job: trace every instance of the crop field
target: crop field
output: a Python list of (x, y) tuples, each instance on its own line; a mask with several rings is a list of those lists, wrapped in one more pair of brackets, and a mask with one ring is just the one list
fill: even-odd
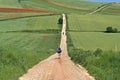
[(67, 30), (69, 35), (68, 40), (69, 53), (71, 57), (72, 60), (77, 63), (80, 64), (85, 67), (88, 71), (92, 75), (97, 79), (95, 80), (119, 80), (119, 71), (120, 71), (119, 67), (120, 65), (118, 64), (120, 59), (119, 54), (120, 56), (120, 49), (119, 51), (120, 43), (119, 41), (120, 37), (120, 33), (105, 33), (106, 28), (109, 26), (116, 28), (120, 31), (120, 27), (119, 23), (120, 17), (119, 15), (110, 15), (101, 14), (87, 15), (69, 14), (68, 17), (68, 30)]
[(1, 43), (0, 48), (0, 79), (3, 80), (8, 80), (6, 79), (13, 80), (17, 80), (17, 78), (27, 71), (29, 68), (36, 64), (40, 61), (54, 53), (55, 53), (57, 47), (59, 42), (58, 39), (59, 41), (59, 35), (57, 34), (37, 33), (32, 32), (28, 33), (27, 32), (19, 33), (11, 32), (9, 33), (0, 33), (0, 45)]
[(0, 21), (0, 58), (0, 80), (16, 80), (22, 75), (30, 68), (34, 65), (36, 64), (40, 61), (46, 58), (56, 52), (56, 48), (59, 46), (60, 36), (60, 27), (57, 23), (57, 21), (60, 16), (56, 15), (57, 16), (45, 16), (25, 18), (12, 19), (8, 20)]
[(93, 2), (95, 3), (85, 1), (83, 0), (54, 0), (54, 1), (62, 3), (67, 5), (76, 6), (87, 8), (91, 9), (95, 9), (99, 6), (105, 3), (99, 3)]
[(100, 31), (105, 31), (108, 26), (110, 26), (114, 28), (118, 28), (119, 31), (120, 29), (120, 23), (119, 25), (120, 16), (108, 15), (98, 15), (100, 14), (92, 15), (84, 15), (70, 14), (72, 15), (68, 15), (69, 29), (70, 30), (81, 31), (85, 32), (89, 31), (87, 32), (91, 31), (89, 32)]
[(119, 41), (120, 37), (119, 33), (114, 34), (113, 32), (113, 34), (111, 33), (112, 34), (97, 32), (70, 32), (70, 35), (73, 37), (71, 38), (73, 43), (75, 47), (79, 49), (90, 50), (94, 51), (95, 50), (98, 48), (99, 48), (105, 51), (113, 50), (114, 51), (118, 51), (120, 46), (120, 42)]
[[(82, 10), (72, 9), (67, 7), (54, 4), (50, 3), (49, 0), (21, 0), (20, 4), (17, 0), (0, 0), (0, 9), (2, 9), (0, 12), (0, 80), (18, 80), (18, 77), (22, 76), (29, 69), (42, 60), (48, 57), (56, 52), (56, 48), (58, 48), (60, 41), (60, 37), (61, 25), (58, 25), (58, 20), (61, 16), (56, 14), (52, 15), (46, 12), (44, 13), (40, 13), (34, 12), (34, 10), (38, 10), (52, 11), (58, 13), (66, 13), (68, 17), (68, 26), (67, 31), (68, 35), (68, 49), (71, 56), (70, 56), (75, 62), (80, 64), (89, 70), (87, 71), (97, 79), (95, 80), (119, 80), (119, 74), (120, 70), (118, 65), (120, 58), (119, 59), (120, 49), (119, 51), (120, 44), (119, 39), (120, 41), (120, 15), (120, 3), (114, 4), (94, 14), (90, 15), (88, 13), (94, 10), (100, 6), (104, 4), (104, 3), (89, 2), (82, 0), (53, 0), (59, 3), (64, 3), (64, 5), (76, 6), (91, 9), (89, 10)], [(111, 27), (116, 28), (118, 29), (118, 33), (105, 33), (107, 27)], [(71, 48), (69, 44), (71, 39), (71, 45), (74, 45)], [(102, 50), (98, 50), (98, 54), (96, 57), (97, 50), (98, 48)], [(28, 9), (32, 9), (33, 11), (29, 11)], [(11, 8), (13, 10), (11, 10), (7, 8)], [(26, 12), (24, 11), (27, 10)]]
[[(53, 14), (54, 13), (27, 13), (29, 12), (23, 13), (19, 12), (17, 13), (13, 12), (7, 13), (9, 12), (3, 12), (1, 13), (0, 11), (0, 21), (5, 21), (6, 20), (7, 21), (8, 20), (18, 19), (22, 18), (20, 19), (24, 18), (37, 17), (44, 16), (48, 16)], [(55, 15), (56, 14), (54, 14), (54, 15)]]
[(7, 7), (11, 8), (9, 7), (13, 8), (12, 7), (16, 8), (20, 8), (21, 6), (18, 2), (18, 0), (0, 0), (0, 7)]
[[(60, 16), (39, 16), (41, 17), (36, 17), (28, 18), (30, 17), (26, 18), (22, 18), (18, 19), (20, 18), (16, 19), (11, 19), (3, 21), (0, 21), (0, 30), (1, 32), (12, 31), (17, 31), (32, 30), (39, 30), (37, 31), (44, 30), (50, 30), (54, 29), (55, 30), (60, 28), (56, 26), (58, 26), (57, 21)], [(51, 20), (52, 18), (52, 22)]]
[[(84, 14), (89, 12), (90, 11), (81, 10), (77, 10), (73, 9), (60, 6), (56, 5), (54, 5), (48, 1), (46, 0), (45, 1), (41, 0), (30, 0), (26, 1), (21, 1), (21, 5), (26, 8), (32, 7), (31, 8), (43, 9), (57, 12), (64, 13), (71, 13), (69, 12), (75, 13), (79, 13)], [(47, 6), (46, 7), (46, 5), (47, 5)]]
[(119, 33), (113, 34), (112, 33), (110, 34), (104, 33), (104, 32), (108, 26), (110, 26), (118, 29), (119, 31), (120, 29), (120, 27), (119, 22), (120, 18), (119, 16), (107, 15), (69, 15), (68, 18), (69, 25), (69, 29), (68, 31), (70, 32), (71, 38), (73, 43), (76, 48), (82, 48), (86, 50), (86, 49), (89, 50), (95, 50), (97, 48), (102, 48), (104, 50), (116, 50), (114, 49), (120, 47), (119, 36), (120, 38)]

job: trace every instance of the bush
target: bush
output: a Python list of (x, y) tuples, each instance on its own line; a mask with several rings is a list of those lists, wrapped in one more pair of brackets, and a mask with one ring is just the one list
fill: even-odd
[(96, 57), (101, 55), (103, 53), (102, 49), (98, 48), (94, 51), (96, 52), (93, 52), (93, 55), (97, 56)]
[(63, 23), (63, 19), (61, 17), (60, 19), (59, 17), (58, 24), (62, 24)]
[(117, 33), (118, 32), (117, 28), (107, 27), (106, 30), (107, 33)]

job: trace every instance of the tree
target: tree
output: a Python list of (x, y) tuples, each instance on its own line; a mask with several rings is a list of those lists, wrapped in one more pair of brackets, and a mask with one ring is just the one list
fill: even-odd
[(60, 19), (59, 17), (58, 24), (62, 24), (63, 23), (63, 19), (61, 17)]
[(112, 27), (107, 27), (106, 30), (106, 32), (110, 33), (114, 31), (113, 30)]

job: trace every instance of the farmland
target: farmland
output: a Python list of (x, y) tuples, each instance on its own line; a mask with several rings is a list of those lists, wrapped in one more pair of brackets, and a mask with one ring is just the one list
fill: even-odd
[[(56, 52), (56, 48), (58, 47), (60, 39), (60, 28), (58, 27), (57, 20), (60, 16), (43, 16), (45, 17), (39, 16), (41, 17), (33, 17), (13, 19), (2, 21), (0, 21), (0, 45), (1, 43), (0, 48), (0, 68), (1, 72), (0, 73), (0, 79), (5, 80), (7, 80), (9, 77), (9, 80), (18, 80), (16, 79), (28, 70), (26, 69), (28, 69), (39, 62), (40, 61)], [(52, 18), (52, 22), (51, 20)], [(4, 75), (3, 73), (4, 71)], [(46, 24), (47, 23), (49, 24)]]
[[(1, 21), (0, 23), (1, 27), (0, 25), (0, 31), (4, 32), (7, 31), (15, 31), (30, 30), (39, 30), (37, 31), (41, 30), (45, 30), (50, 29), (48, 30), (52, 29), (50, 30), (54, 29), (58, 29), (60, 28), (56, 26), (58, 26), (57, 21), (57, 19), (61, 16), (45, 16), (47, 17), (43, 16), (39, 16), (41, 17), (35, 17), (31, 18), (27, 17), (29, 18), (12, 19), (14, 20), (10, 19), (12, 20)], [(52, 19), (54, 21), (49, 21)], [(51, 25), (52, 26), (49, 25), (50, 23)], [(44, 21), (45, 20), (47, 21)], [(47, 23), (49, 24), (46, 24)]]
[(11, 0), (13, 1), (9, 0), (0, 0), (0, 7), (4, 7), (15, 8), (20, 8), (21, 6), (18, 2), (18, 0)]
[[(55, 1), (59, 3), (59, 2), (65, 5), (76, 6), (86, 8), (90, 10), (79, 10), (58, 5), (50, 3), (49, 0), (21, 0), (21, 4), (20, 2), (19, 4), (17, 0), (0, 0), (0, 8), (8, 9), (8, 10), (4, 11), (0, 11), (0, 80), (16, 80), (22, 75), (30, 68), (34, 65), (56, 52), (56, 48), (59, 46), (60, 40), (60, 36), (61, 26), (57, 24), (58, 20), (61, 16), (57, 14), (58, 15), (50, 15), (50, 13), (46, 12), (43, 13), (39, 12), (39, 13), (32, 11), (25, 12), (24, 10), (42, 10), (54, 12), (59, 13), (67, 13), (68, 17), (67, 35), (68, 37), (68, 49), (72, 60), (77, 63), (80, 64), (86, 68), (92, 76), (93, 75), (96, 79), (97, 80), (119, 80), (120, 65), (116, 65), (119, 63), (120, 49), (119, 51), (120, 44), (119, 39), (120, 41), (120, 33), (114, 33), (105, 33), (106, 28), (110, 26), (114, 28), (117, 28), (119, 32), (120, 32), (120, 25), (119, 20), (120, 22), (119, 10), (120, 4), (114, 4), (108, 7), (97, 13), (90, 15), (88, 13), (94, 10), (98, 7), (104, 4), (105, 3), (95, 3), (82, 1), (78, 2), (78, 0), (53, 0)], [(13, 11), (11, 11), (8, 8), (12, 8)], [(17, 7), (17, 11), (15, 10)]]
[(81, 15), (73, 14), (68, 16), (68, 20), (70, 27), (69, 25), (69, 30), (74, 30), (83, 31), (87, 32), (86, 31), (90, 32), (89, 31), (95, 32), (93, 31), (105, 31), (106, 27), (110, 26), (120, 29), (119, 25), (120, 27), (119, 22), (120, 16), (108, 15), (98, 15), (100, 14), (92, 15)]
[(82, 0), (54, 0), (54, 1), (62, 3), (67, 5), (76, 6), (87, 8), (91, 9), (95, 9), (99, 6), (105, 3), (94, 3), (96, 2), (92, 3), (94, 2), (89, 2)]
[(120, 46), (119, 40), (120, 38), (119, 32), (118, 34), (110, 34), (98, 32), (70, 32), (70, 34), (72, 37), (72, 41), (75, 47), (79, 49), (90, 50), (94, 51), (95, 50), (98, 48), (100, 48), (105, 51), (114, 50), (112, 51), (117, 51)]
[[(77, 10), (69, 8), (63, 7), (64, 6), (54, 5), (49, 2), (50, 1), (44, 0), (46, 1), (40, 0), (30, 0), (26, 1), (22, 1), (21, 4), (21, 5), (26, 8), (31, 7), (32, 8), (43, 9), (57, 12), (64, 13), (64, 12), (67, 13), (72, 13), (70, 12), (75, 13), (79, 13), (84, 14), (90, 11), (88, 10), (89, 11), (83, 10)], [(46, 5), (47, 5), (47, 6), (46, 7)]]
[[(103, 32), (106, 30), (106, 27), (111, 26), (117, 28), (119, 31), (120, 29), (119, 20), (120, 20), (119, 16), (107, 15), (77, 15), (73, 14), (68, 16), (69, 28), (70, 35), (73, 37), (71, 38), (73, 43), (74, 43), (74, 47), (75, 46), (78, 48), (82, 47), (88, 50), (95, 50), (97, 48), (101, 48), (105, 50), (114, 50), (114, 48), (118, 45), (120, 45), (119, 42), (119, 33), (114, 34), (110, 33), (112, 34), (108, 34)], [(89, 43), (89, 45), (86, 44)]]

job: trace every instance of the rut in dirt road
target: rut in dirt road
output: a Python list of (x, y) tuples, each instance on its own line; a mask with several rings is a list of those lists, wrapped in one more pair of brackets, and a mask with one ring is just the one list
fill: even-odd
[(66, 40), (67, 42), (66, 29), (66, 18), (65, 14), (62, 14), (63, 18), (63, 25), (61, 33), (61, 38), (60, 47), (62, 50), (61, 54), (61, 58), (60, 59), (56, 58), (58, 57), (57, 53), (56, 53), (48, 58), (42, 61), (36, 65), (32, 68), (28, 70), (28, 72), (21, 77), (20, 76), (19, 80), (95, 80), (94, 77), (90, 76), (87, 72), (83, 67), (79, 65), (79, 67), (77, 66), (71, 61), (69, 55), (68, 57), (67, 46)]

